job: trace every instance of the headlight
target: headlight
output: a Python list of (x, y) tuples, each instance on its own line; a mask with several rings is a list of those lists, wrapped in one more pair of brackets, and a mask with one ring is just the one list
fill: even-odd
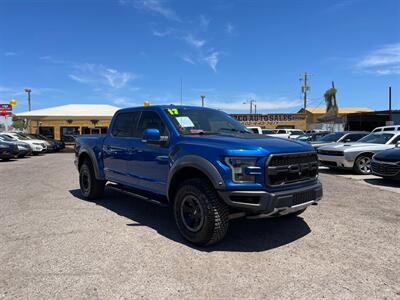
[(259, 174), (260, 172), (259, 168), (256, 165), (257, 158), (226, 157), (225, 160), (226, 164), (231, 168), (232, 174), (232, 180), (236, 183), (255, 183), (255, 174)]

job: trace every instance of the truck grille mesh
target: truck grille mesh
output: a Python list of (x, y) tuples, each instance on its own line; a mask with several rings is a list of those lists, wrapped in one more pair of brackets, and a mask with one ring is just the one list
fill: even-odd
[(311, 152), (309, 153), (279, 154), (272, 154), (267, 162), (266, 171), (266, 184), (270, 186), (275, 186), (289, 184), (314, 179), (318, 176), (318, 159), (315, 152)]

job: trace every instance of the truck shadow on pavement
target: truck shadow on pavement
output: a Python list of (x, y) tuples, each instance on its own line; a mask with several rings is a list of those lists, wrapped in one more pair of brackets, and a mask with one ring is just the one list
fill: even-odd
[[(310, 228), (304, 220), (300, 217), (262, 219), (254, 220), (244, 219), (244, 218), (232, 220), (227, 234), (224, 240), (215, 245), (204, 247), (198, 247), (191, 244), (182, 238), (178, 231), (171, 211), (169, 207), (163, 207), (123, 193), (110, 189), (106, 189), (104, 196), (100, 199), (92, 202), (112, 211), (133, 221), (133, 223), (126, 224), (133, 227), (142, 226), (147, 226), (155, 230), (164, 237), (198, 250), (207, 252), (220, 251), (249, 252), (256, 252), (270, 250), (293, 242), (303, 237), (311, 232)], [(79, 189), (69, 190), (74, 197), (83, 201), (87, 201), (81, 195)], [(136, 232), (132, 230), (132, 235)]]

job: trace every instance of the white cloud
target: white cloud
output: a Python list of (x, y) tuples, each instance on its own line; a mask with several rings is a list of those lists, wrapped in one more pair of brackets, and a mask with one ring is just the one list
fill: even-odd
[(369, 73), (374, 73), (378, 75), (400, 74), (400, 43), (396, 43), (392, 44), (385, 45), (380, 48), (373, 51), (361, 58), (355, 66), (356, 69)]
[(4, 55), (8, 57), (11, 56), (16, 56), (17, 54), (17, 53), (9, 51), (7, 52), (5, 52)]
[(204, 58), (203, 60), (211, 67), (214, 72), (218, 71), (217, 70), (216, 68), (219, 61), (219, 54), (218, 52), (214, 52), (209, 55), (205, 57)]
[(189, 56), (188, 55), (184, 55), (180, 57), (182, 60), (190, 64), (194, 64), (192, 65), (196, 64), (194, 60)]
[(230, 35), (232, 35), (234, 32), (234, 27), (231, 23), (227, 23), (225, 27), (225, 32)]
[(135, 8), (145, 10), (159, 14), (167, 19), (175, 21), (180, 21), (180, 19), (176, 12), (170, 8), (165, 5), (165, 1), (159, 0), (119, 0), (120, 5), (133, 5)]
[(163, 31), (153, 30), (152, 29), (152, 34), (159, 37), (164, 37), (169, 35), (173, 33), (173, 29), (171, 28), (169, 28)]
[(135, 74), (127, 72), (121, 72), (112, 68), (108, 68), (100, 64), (94, 64), (84, 63), (86, 64), (75, 65), (74, 67), (75, 71), (69, 75), (70, 78), (81, 83), (88, 84), (98, 85), (102, 85), (108, 87), (117, 89), (125, 87), (128, 82), (138, 77)]
[(203, 47), (206, 42), (205, 40), (196, 39), (192, 34), (188, 34), (182, 38), (190, 45), (196, 48), (200, 48)]

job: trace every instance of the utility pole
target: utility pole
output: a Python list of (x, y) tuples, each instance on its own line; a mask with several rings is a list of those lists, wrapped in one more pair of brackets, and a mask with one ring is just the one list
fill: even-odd
[(308, 73), (306, 71), (301, 79), (300, 77), (300, 81), (303, 80), (303, 84), (302, 89), (304, 103), (303, 107), (305, 111), (307, 107), (307, 93), (309, 90), (308, 82), (309, 76), (311, 76), (312, 75)]
[(201, 103), (203, 108), (205, 103), (204, 100), (204, 99), (207, 97), (203, 95), (199, 96), (201, 97)]
[(254, 105), (254, 113), (257, 114), (257, 106), (255, 102)]

